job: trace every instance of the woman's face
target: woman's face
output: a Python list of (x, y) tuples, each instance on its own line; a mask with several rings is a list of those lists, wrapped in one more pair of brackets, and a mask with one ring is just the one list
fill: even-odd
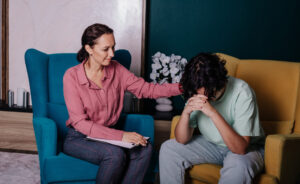
[(103, 34), (103, 35), (96, 39), (95, 42), (96, 43), (95, 45), (91, 47), (88, 45), (85, 46), (85, 47), (87, 51), (90, 55), (88, 60), (91, 62), (93, 62), (96, 64), (103, 66), (108, 66), (110, 63), (113, 56), (114, 58), (115, 44), (114, 35), (112, 34)]

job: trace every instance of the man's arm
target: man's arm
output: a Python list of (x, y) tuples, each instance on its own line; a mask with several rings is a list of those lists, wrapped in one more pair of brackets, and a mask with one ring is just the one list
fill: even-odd
[(213, 116), (210, 117), (223, 138), (224, 142), (227, 146), (231, 152), (238, 154), (245, 154), (246, 152), (246, 150), (250, 142), (250, 136), (240, 136), (224, 119), (220, 114), (216, 111)]
[(190, 140), (193, 134), (194, 128), (191, 128), (189, 125), (190, 115), (193, 111), (197, 110), (201, 110), (201, 105), (207, 98), (208, 97), (204, 97), (200, 98), (195, 96), (196, 97), (191, 97), (188, 101), (182, 113), (179, 121), (175, 129), (175, 135), (176, 141), (180, 143), (185, 144)]
[(190, 114), (184, 113), (183, 112), (178, 123), (176, 126), (175, 131), (175, 135), (176, 141), (182, 144), (186, 144), (191, 138), (193, 134), (194, 128), (191, 128), (189, 125)]
[[(205, 101), (205, 102), (201, 104), (201, 111), (212, 120), (216, 127), (220, 133), (225, 143), (231, 152), (238, 154), (245, 154), (248, 146), (250, 142), (250, 137), (248, 136), (242, 136), (237, 133), (225, 120), (222, 116), (209, 102), (210, 101)], [(200, 97), (204, 95), (198, 95)]]

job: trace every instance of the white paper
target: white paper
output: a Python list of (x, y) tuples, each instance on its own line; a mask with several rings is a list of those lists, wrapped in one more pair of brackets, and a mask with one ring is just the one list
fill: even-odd
[[(137, 144), (126, 142), (114, 140), (110, 140), (106, 139), (95, 138), (87, 136), (86, 138), (92, 140), (103, 142), (109, 143), (110, 144), (115, 145), (126, 148), (130, 149), (134, 147), (139, 146)], [(150, 138), (148, 137), (143, 137), (148, 140)]]

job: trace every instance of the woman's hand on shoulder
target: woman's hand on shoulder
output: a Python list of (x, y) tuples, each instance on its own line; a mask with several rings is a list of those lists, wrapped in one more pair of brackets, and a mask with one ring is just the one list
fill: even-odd
[(122, 141), (127, 142), (129, 142), (140, 145), (145, 146), (147, 145), (147, 140), (141, 135), (135, 132), (124, 132), (123, 135)]

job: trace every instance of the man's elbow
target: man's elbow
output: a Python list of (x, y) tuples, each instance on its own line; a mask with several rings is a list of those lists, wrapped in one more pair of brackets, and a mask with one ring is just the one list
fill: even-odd
[(188, 140), (186, 139), (175, 137), (175, 140), (179, 143), (183, 144), (187, 144)]
[(243, 147), (233, 150), (231, 150), (233, 153), (241, 155), (245, 155), (247, 152), (247, 147)]
[(241, 151), (234, 152), (235, 154), (244, 155), (246, 154), (246, 151), (245, 150), (241, 150)]

